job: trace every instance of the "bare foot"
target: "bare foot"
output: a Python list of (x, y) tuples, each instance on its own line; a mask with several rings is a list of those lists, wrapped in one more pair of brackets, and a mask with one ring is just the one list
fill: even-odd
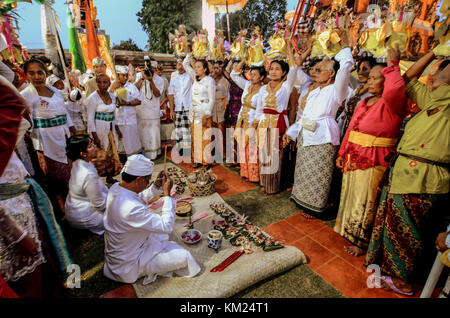
[(358, 247), (357, 246), (349, 245), (350, 246), (345, 246), (345, 250), (348, 251), (346, 252), (354, 256), (358, 256), (356, 257), (363, 255), (365, 252), (365, 250)]
[(302, 212), (301, 215), (303, 218), (310, 220), (315, 219), (315, 217), (312, 217), (314, 216), (308, 214), (304, 212)]

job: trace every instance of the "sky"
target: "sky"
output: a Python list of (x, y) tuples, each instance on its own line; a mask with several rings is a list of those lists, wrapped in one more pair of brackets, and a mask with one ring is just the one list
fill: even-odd
[[(109, 34), (113, 45), (132, 38), (139, 47), (144, 49), (147, 43), (148, 38), (137, 19), (136, 13), (140, 11), (142, 4), (142, 0), (94, 0), (94, 5), (97, 6), (98, 18), (100, 22), (100, 28), (104, 30)], [(21, 18), (19, 18), (19, 38), (22, 44), (29, 49), (43, 49), (44, 45), (41, 34), (40, 9), (40, 5), (35, 3), (32, 4), (19, 2), (17, 11)], [(61, 26), (60, 37), (64, 48), (68, 48), (67, 7), (64, 3), (67, 0), (55, 0), (54, 8), (61, 22)], [(295, 10), (298, 0), (287, 0), (287, 11)]]

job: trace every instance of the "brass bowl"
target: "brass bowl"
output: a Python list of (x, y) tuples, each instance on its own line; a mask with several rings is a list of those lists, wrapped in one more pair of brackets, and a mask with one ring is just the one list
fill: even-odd
[(176, 215), (182, 217), (188, 216), (192, 211), (192, 204), (187, 201), (178, 201), (176, 205)]

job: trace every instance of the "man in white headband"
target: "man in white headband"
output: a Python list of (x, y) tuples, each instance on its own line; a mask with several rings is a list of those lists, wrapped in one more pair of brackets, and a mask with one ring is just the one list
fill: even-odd
[(94, 77), (87, 81), (84, 86), (85, 86), (86, 98), (90, 96), (90, 95), (98, 89), (95, 76), (100, 73), (106, 74), (106, 63), (102, 58), (98, 57), (97, 57), (92, 60), (92, 63), (94, 71)]
[[(160, 172), (155, 182), (148, 188), (153, 170), (154, 162), (140, 154), (129, 157), (122, 171), (122, 182), (114, 184), (110, 189), (108, 195), (104, 220), (105, 234), (105, 256), (104, 275), (109, 278), (123, 283), (134, 283), (139, 277), (144, 277), (143, 285), (156, 281), (157, 275), (170, 276), (174, 272), (179, 276), (193, 277), (200, 271), (200, 267), (190, 253), (178, 244), (169, 240), (169, 234), (173, 231), (174, 223), (176, 202), (170, 196), (170, 191), (174, 183), (165, 172)], [(148, 210), (147, 204), (152, 198), (163, 193), (164, 203), (161, 216)]]
[(137, 108), (138, 128), (141, 142), (144, 149), (144, 155), (150, 159), (154, 159), (161, 154), (160, 121), (160, 117), (161, 94), (164, 89), (164, 80), (154, 72), (157, 65), (156, 61), (152, 61), (149, 66), (151, 69), (142, 71), (136, 75), (136, 86), (140, 91), (142, 101), (142, 105)]
[(115, 112), (115, 118), (116, 124), (120, 132), (119, 134), (119, 140), (118, 151), (122, 158), (142, 152), (142, 145), (139, 136), (137, 124), (136, 107), (137, 106), (141, 105), (141, 97), (139, 91), (133, 83), (128, 82), (128, 67), (121, 65), (116, 67), (116, 71), (118, 78), (111, 86), (109, 90), (111, 93), (115, 94), (117, 102), (117, 108)]

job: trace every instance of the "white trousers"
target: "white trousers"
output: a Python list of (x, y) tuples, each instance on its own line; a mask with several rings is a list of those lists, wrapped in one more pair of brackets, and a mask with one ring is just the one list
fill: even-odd
[(144, 149), (143, 151), (145, 156), (150, 159), (154, 159), (161, 154), (161, 149), (160, 126), (160, 119), (154, 119), (150, 120), (146, 119), (138, 119), (138, 129), (141, 142)]
[(191, 253), (175, 242), (168, 241), (164, 243), (166, 245), (164, 249), (143, 266), (138, 277), (145, 276), (143, 283), (145, 285), (153, 282), (156, 280), (157, 276), (172, 277), (173, 273), (179, 276), (188, 277), (192, 277), (198, 274), (201, 269), (191, 254)]

